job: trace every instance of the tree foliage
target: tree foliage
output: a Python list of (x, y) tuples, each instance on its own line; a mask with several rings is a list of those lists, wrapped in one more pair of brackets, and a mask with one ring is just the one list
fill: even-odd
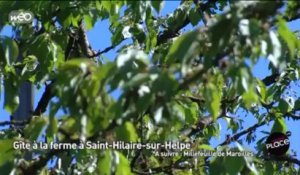
[[(0, 2), (0, 27), (11, 25), (15, 33), (14, 37), (0, 36), (0, 77), (4, 88), (0, 89), (4, 94), (4, 108), (12, 115), (19, 105), (18, 93), (21, 83), (29, 81), (37, 87), (45, 86), (45, 90), (29, 121), (13, 121), (1, 122), (1, 125), (12, 125), (0, 132), (0, 172), (4, 174), (115, 174), (119, 175), (138, 174), (291, 174), (299, 173), (300, 161), (295, 158), (291, 151), (281, 157), (270, 157), (263, 146), (266, 138), (256, 139), (256, 129), (267, 124), (273, 124), (272, 130), (266, 132), (285, 132), (289, 129), (286, 125), (286, 119), (299, 120), (300, 100), (296, 97), (287, 99), (285, 95), (290, 89), (290, 84), (299, 80), (299, 68), (300, 44), (298, 33), (289, 29), (288, 22), (300, 18), (300, 4), (296, 1), (184, 1), (170, 15), (162, 16), (158, 15), (166, 1), (123, 1), (36, 1)], [(188, 157), (180, 155), (167, 157), (155, 156), (151, 150), (95, 150), (91, 149), (49, 150), (36, 149), (22, 150), (13, 149), (13, 142), (76, 143), (91, 141), (106, 141), (111, 142), (117, 140), (129, 142), (154, 143), (169, 141), (187, 142), (192, 143), (192, 150), (227, 150), (244, 151), (245, 142), (256, 144), (255, 157)], [(112, 33), (111, 44), (99, 51), (94, 51), (87, 38), (86, 30), (92, 29), (99, 20), (108, 20), (110, 25), (109, 29)], [(29, 10), (36, 16), (33, 25), (8, 23), (8, 15), (11, 11), (20, 9)], [(256, 78), (252, 72), (259, 59), (268, 59), (271, 74), (262, 79)], [(210, 145), (211, 138), (221, 136), (219, 123), (222, 118), (226, 121), (231, 134), (216, 148)], [(242, 109), (256, 119), (256, 124), (247, 128), (243, 128), (245, 117), (239, 115)], [(117, 58), (105, 59), (104, 54), (113, 49), (117, 52)], [(28, 154), (36, 155), (34, 159), (25, 159)], [(57, 117), (58, 110), (65, 112), (63, 116)], [(192, 25), (192, 30), (183, 30), (187, 25)], [(121, 94), (117, 99), (112, 96), (114, 92)], [(97, 36), (101, 41), (101, 32)], [(50, 113), (45, 113), (48, 107)]]

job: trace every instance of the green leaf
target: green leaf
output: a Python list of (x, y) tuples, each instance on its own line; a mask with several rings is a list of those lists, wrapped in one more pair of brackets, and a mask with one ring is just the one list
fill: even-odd
[(163, 0), (153, 0), (155, 1), (151, 1), (151, 4), (158, 14), (159, 12), (160, 14), (161, 9), (163, 8), (164, 2)]
[(234, 157), (230, 156), (226, 156), (228, 157), (225, 157), (226, 167), (228, 174), (233, 175), (239, 174), (239, 172), (241, 172), (245, 165), (245, 162), (243, 157), (239, 156)]
[(152, 30), (149, 31), (149, 35), (147, 35), (146, 40), (146, 47), (145, 52), (146, 52), (148, 53), (151, 49), (155, 47), (157, 43), (157, 33), (156, 31), (152, 29)]
[(37, 59), (34, 55), (30, 55), (28, 56), (22, 60), (23, 64), (25, 64), (25, 65), (22, 70), (21, 75), (24, 77), (25, 76), (27, 72), (31, 72), (35, 70), (36, 69), (38, 62), (37, 64)]
[(170, 64), (178, 61), (182, 62), (184, 59), (186, 62), (191, 59), (200, 52), (199, 48), (198, 48), (200, 45), (199, 39), (200, 41), (199, 31), (191, 31), (193, 32), (188, 32), (184, 34), (175, 40), (169, 50), (168, 54), (166, 58), (167, 63)]
[(266, 97), (267, 93), (266, 95), (266, 89), (265, 85), (261, 80), (257, 79), (257, 85), (258, 83), (257, 88), (258, 92), (263, 102), (266, 102)]
[(111, 30), (111, 33), (114, 35), (111, 37), (111, 41), (113, 45), (117, 45), (120, 44), (124, 37), (122, 33), (123, 29), (123, 25), (119, 24), (116, 28), (117, 29)]
[(58, 15), (60, 16), (64, 16), (62, 17), (63, 21), (62, 24), (63, 22), (63, 26), (70, 26), (71, 25), (73, 20), (71, 19), (73, 18), (71, 14), (70, 13), (67, 15)]
[(112, 2), (108, 1), (104, 1), (102, 2), (101, 3), (102, 7), (108, 12), (110, 12), (111, 8), (111, 6)]
[(210, 125), (209, 125), (204, 129), (204, 133), (207, 138), (214, 137), (218, 137), (216, 138), (220, 137), (220, 131), (221, 127), (220, 129), (221, 125), (218, 123), (214, 123)]
[(189, 13), (189, 18), (191, 22), (192, 25), (195, 26), (198, 24), (201, 18), (201, 15), (199, 11), (197, 9), (199, 8), (194, 8), (190, 10)]
[(280, 18), (279, 17), (278, 24), (278, 32), (280, 36), (287, 44), (289, 49), (290, 57), (292, 59), (294, 59), (295, 51), (295, 49), (297, 46), (298, 39), (297, 38), (294, 34), (295, 33), (291, 32), (286, 23), (284, 19)]
[(0, 42), (2, 46), (0, 49), (2, 48), (2, 50), (0, 50), (0, 52), (4, 53), (4, 57), (6, 61), (7, 66), (8, 65), (10, 65), (14, 62), (15, 62), (18, 56), (18, 51), (19, 53), (18, 46), (14, 40), (10, 38), (6, 37), (2, 37), (4, 38), (0, 38)]
[[(71, 154), (61, 154), (63, 155), (58, 155), (57, 158), (60, 159), (61, 163), (60, 171), (61, 170), (65, 172), (67, 172), (70, 167), (70, 162), (72, 161), (73, 157)], [(85, 153), (83, 152), (86, 150), (79, 150), (77, 153), (77, 155), (80, 160), (81, 157), (80, 156)], [(49, 143), (52, 141), (47, 142)], [(47, 175), (49, 174), (44, 174)]]
[(18, 84), (17, 79), (14, 74), (15, 73), (7, 72), (6, 74), (7, 78), (4, 79), (4, 108), (11, 114), (13, 114), (17, 108), (19, 104), (18, 88)]
[(244, 92), (242, 96), (243, 100), (245, 104), (246, 108), (250, 108), (252, 104), (256, 104), (258, 100), (257, 95), (254, 90), (253, 88), (249, 88), (249, 90)]
[(231, 36), (232, 36), (232, 31), (233, 33), (236, 28), (237, 23), (232, 18), (234, 17), (228, 18), (224, 15), (221, 19), (217, 20), (219, 21), (212, 26), (211, 27), (211, 38), (212, 46), (209, 48), (208, 57), (209, 58), (205, 59), (205, 66), (209, 66), (211, 65), (213, 60), (212, 58), (217, 54), (223, 52), (223, 49), (227, 46)]
[(251, 83), (250, 74), (251, 74), (249, 69), (248, 69), (244, 67), (242, 67), (241, 69), (240, 67), (239, 74), (238, 76), (240, 81), (239, 80), (240, 86), (244, 89), (242, 90), (240, 91), (243, 92), (247, 91), (253, 87), (251, 87)]
[(78, 131), (80, 126), (76, 120), (75, 121), (74, 117), (66, 117), (66, 118), (62, 124), (61, 127), (62, 128), (66, 131), (69, 131), (70, 134), (71, 132), (73, 137), (71, 138), (78, 138)]
[(277, 117), (274, 121), (274, 123), (271, 131), (272, 133), (275, 132), (286, 133), (287, 129), (286, 123), (284, 118), (282, 117)]
[(49, 124), (46, 131), (47, 137), (49, 142), (53, 141), (55, 133), (56, 134), (58, 130), (58, 122), (56, 118), (55, 119), (55, 114), (58, 110), (59, 109), (59, 105), (55, 103), (51, 103), (50, 106), (50, 107)]
[(153, 85), (151, 90), (155, 93), (161, 93), (164, 97), (165, 99), (169, 99), (173, 96), (177, 89), (178, 85), (178, 83), (175, 78), (168, 74), (164, 72), (153, 82)]
[(299, 110), (300, 108), (300, 99), (298, 99), (295, 101), (294, 110)]
[(274, 168), (272, 162), (268, 161), (266, 161), (264, 165), (265, 169), (265, 170), (264, 174), (267, 175), (274, 175)]
[(220, 157), (216, 156), (217, 157), (212, 157), (212, 158), (210, 162), (209, 174), (212, 175), (225, 175), (227, 171), (226, 172), (225, 160), (224, 162), (224, 157)]
[(111, 173), (112, 159), (112, 155), (111, 157), (112, 152), (110, 150), (106, 150), (106, 152), (105, 150), (101, 156), (100, 154), (100, 157), (98, 161), (98, 173), (101, 175), (110, 175)]
[(139, 73), (141, 74), (138, 74), (133, 77), (127, 82), (124, 83), (123, 87), (125, 91), (129, 90), (133, 88), (135, 88), (141, 85), (149, 80), (150, 78), (149, 74), (143, 73)]
[(269, 34), (271, 45), (270, 47), (272, 47), (272, 52), (267, 56), (269, 57), (267, 57), (274, 66), (275, 67), (277, 68), (279, 66), (281, 53), (281, 44), (277, 36), (274, 32), (275, 31), (270, 31)]
[(215, 85), (211, 83), (210, 83), (205, 87), (204, 96), (206, 100), (205, 103), (209, 112), (210, 112), (214, 120), (216, 120), (219, 114), (221, 102), (221, 93)]
[(7, 163), (11, 160), (14, 159), (14, 151), (13, 146), (14, 140), (8, 139), (3, 139), (5, 140), (0, 140), (0, 167), (1, 167)]
[(228, 119), (227, 117), (228, 123), (228, 125), (230, 129), (231, 129), (233, 133), (236, 133), (240, 127), (239, 122), (238, 122), (233, 119)]
[(52, 73), (53, 69), (54, 69), (54, 65), (57, 61), (57, 46), (51, 39), (50, 35), (45, 33), (40, 35), (39, 35), (29, 44), (25, 46), (29, 53), (37, 57), (37, 59), (39, 63), (39, 71), (37, 71), (36, 76), (37, 81), (39, 81), (46, 78), (44, 77), (48, 76), (48, 74)]
[(138, 141), (138, 136), (136, 130), (134, 126), (131, 122), (126, 122), (126, 123), (116, 129), (117, 137), (119, 139), (123, 141), (130, 141), (134, 142)]
[(146, 11), (146, 26), (148, 31), (148, 35), (146, 37), (146, 42), (145, 40), (146, 46), (145, 52), (149, 53), (148, 52), (153, 48), (156, 47), (157, 39), (157, 31), (156, 26), (153, 19), (153, 15), (150, 7), (148, 7)]
[(84, 15), (84, 19), (86, 28), (89, 30), (93, 28), (93, 20), (91, 16), (89, 15)]
[(197, 120), (199, 116), (198, 114), (199, 110), (199, 108), (197, 104), (198, 103), (193, 102), (193, 103), (185, 105), (184, 107), (185, 113), (185, 119), (187, 124), (194, 124)]
[(266, 95), (267, 97), (267, 101), (271, 101), (277, 98), (278, 100), (278, 95), (280, 92), (279, 87), (274, 84), (275, 85), (270, 86), (272, 87), (267, 88)]
[(43, 117), (36, 117), (31, 120), (30, 124), (28, 124), (25, 128), (25, 138), (27, 138), (31, 140), (36, 140), (40, 134), (42, 130), (46, 124), (47, 122), (45, 118)]
[(14, 162), (12, 161), (7, 161), (7, 158), (5, 154), (1, 154), (0, 158), (2, 155), (4, 159), (5, 157), (6, 162), (1, 165), (0, 163), (0, 172), (3, 174), (11, 174), (12, 169), (13, 171), (14, 166)]
[[(252, 173), (252, 174), (257, 175), (258, 175), (258, 172), (254, 163), (253, 157), (248, 156), (244, 156), (246, 157), (243, 157), (245, 163), (247, 167)], [(246, 150), (241, 146), (243, 145), (241, 145), (237, 142), (236, 141), (237, 149), (242, 152)]]
[(133, 34), (135, 40), (139, 42), (140, 44), (144, 44), (145, 42), (146, 37), (145, 33), (142, 28), (139, 27), (139, 25), (136, 25), (132, 26), (129, 30), (129, 32)]
[(208, 150), (211, 151), (215, 151), (213, 147), (209, 145), (206, 144), (202, 144), (198, 146), (198, 149)]
[(284, 99), (280, 99), (278, 107), (281, 113), (284, 114), (285, 114), (291, 110), (289, 103), (285, 100)]
[(117, 163), (117, 166), (115, 174), (118, 175), (130, 175), (132, 174), (131, 171), (130, 165), (127, 159), (123, 154), (118, 152), (117, 156), (118, 156), (117, 160), (119, 161), (115, 163)]

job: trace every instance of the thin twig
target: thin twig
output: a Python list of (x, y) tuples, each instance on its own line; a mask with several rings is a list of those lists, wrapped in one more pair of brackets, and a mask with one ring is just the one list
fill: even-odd
[(13, 121), (6, 121), (0, 122), (0, 126), (12, 125), (23, 126), (29, 123), (29, 120), (19, 121), (11, 120)]

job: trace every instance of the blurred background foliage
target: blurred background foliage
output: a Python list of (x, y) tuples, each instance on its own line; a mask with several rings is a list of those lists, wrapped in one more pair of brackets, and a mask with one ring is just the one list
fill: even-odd
[[(300, 102), (299, 98), (285, 98), (283, 94), (290, 88), (289, 84), (299, 80), (299, 62), (300, 48), (299, 33), (290, 30), (286, 23), (300, 18), (300, 4), (296, 1), (192, 1), (182, 1), (172, 14), (160, 17), (159, 13), (166, 2), (160, 0), (152, 1), (124, 1), (0, 1), (0, 27), (12, 25), (14, 33), (13, 37), (0, 36), (0, 70), (1, 86), (0, 91), (4, 91), (4, 108), (12, 115), (18, 106), (18, 89), (23, 82), (30, 82), (37, 87), (46, 86), (45, 91), (50, 99), (42, 101), (44, 108), (49, 107), (49, 115), (40, 107), (35, 108), (31, 119), (23, 123), (25, 127), (17, 128), (13, 127), (2, 129), (0, 136), (0, 174), (115, 174), (120, 175), (139, 174), (298, 174), (299, 162), (290, 151), (283, 157), (270, 157), (264, 149), (265, 138), (257, 140), (255, 136), (255, 129), (274, 121), (271, 132), (287, 132), (286, 118), (299, 120)], [(114, 141), (118, 140), (147, 143), (152, 142), (178, 141), (192, 143), (192, 150), (216, 150), (209, 142), (210, 138), (221, 136), (219, 121), (220, 117), (228, 122), (228, 130), (232, 131), (218, 149), (243, 151), (243, 141), (240, 137), (246, 135), (246, 142), (258, 143), (253, 157), (186, 157), (179, 155), (172, 157), (161, 157), (153, 155), (151, 150), (89, 150), (85, 149), (71, 150), (14, 150), (12, 142), (19, 140), (30, 143), (35, 141), (63, 143), (69, 142), (76, 143), (87, 141)], [(92, 29), (98, 20), (109, 20), (111, 34), (111, 46), (89, 55), (87, 51), (92, 50), (86, 38), (85, 30)], [(20, 9), (29, 10), (36, 15), (32, 25), (8, 23), (8, 15), (11, 11)], [(253, 66), (257, 64), (259, 58), (268, 59), (272, 74), (262, 79), (256, 78), (252, 73)], [(240, 108), (253, 114), (258, 122), (250, 128), (243, 128), (243, 119), (237, 115)], [(112, 61), (101, 55), (121, 44), (125, 40), (132, 41), (117, 50), (117, 58)], [(68, 46), (73, 38), (78, 47), (69, 50)], [(180, 30), (189, 24), (194, 28), (188, 31)], [(62, 109), (65, 115), (59, 118), (55, 115)], [(120, 97), (112, 98), (112, 92), (120, 92)], [(28, 154), (36, 155), (34, 159), (25, 159)], [(171, 151), (162, 149), (161, 152)], [(229, 146), (233, 142), (237, 143)]]

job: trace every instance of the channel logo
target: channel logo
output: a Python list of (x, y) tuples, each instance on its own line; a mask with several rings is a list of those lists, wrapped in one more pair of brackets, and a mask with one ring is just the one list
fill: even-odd
[(286, 134), (278, 132), (273, 132), (275, 133), (271, 133), (269, 137), (267, 138), (266, 142), (266, 146), (267, 152), (271, 154), (272, 155), (277, 156), (281, 156), (285, 154), (289, 149), (290, 145), (290, 140), (289, 142), (288, 136), (290, 136), (290, 132), (287, 132)]
[(32, 23), (32, 22), (34, 18), (34, 16), (32, 12), (28, 11), (21, 10), (17, 10), (15, 11), (11, 11), (9, 14), (9, 22), (14, 23), (23, 24), (28, 23)]

